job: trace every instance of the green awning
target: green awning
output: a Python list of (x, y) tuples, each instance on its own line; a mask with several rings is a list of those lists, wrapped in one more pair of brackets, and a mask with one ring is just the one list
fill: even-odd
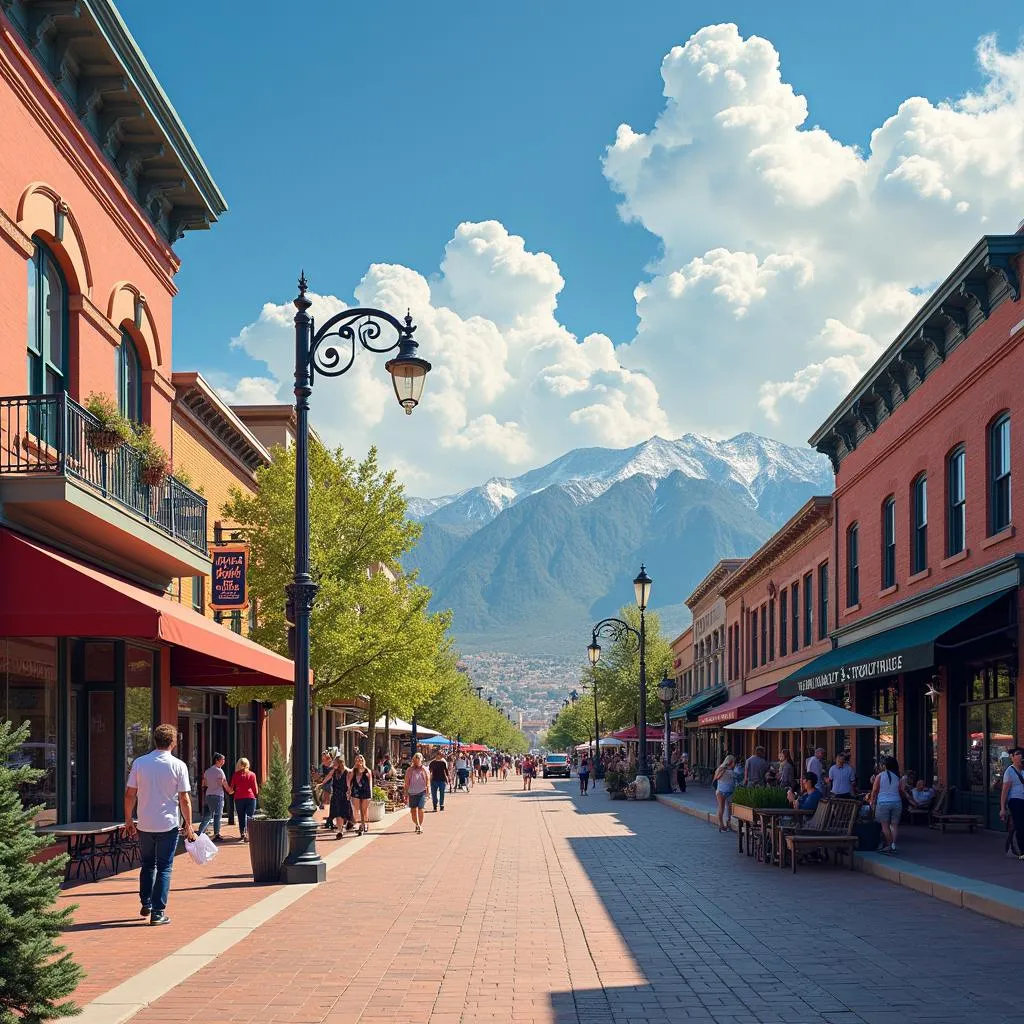
[(720, 685), (709, 689), (705, 690), (693, 697), (686, 703), (672, 710), (669, 719), (676, 720), (683, 718), (694, 718), (701, 713), (725, 701), (729, 693), (725, 686)]
[(895, 675), (933, 666), (936, 659), (936, 643), (944, 635), (1001, 599), (1011, 591), (1005, 590), (874, 635), (828, 652), (811, 661), (779, 683), (779, 692), (785, 698), (855, 682)]

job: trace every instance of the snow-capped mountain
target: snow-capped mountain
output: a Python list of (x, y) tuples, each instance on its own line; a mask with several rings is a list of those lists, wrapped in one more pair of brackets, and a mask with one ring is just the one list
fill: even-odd
[(653, 484), (677, 471), (687, 478), (720, 482), (735, 490), (739, 498), (770, 521), (777, 521), (780, 512), (790, 513), (794, 510), (774, 492), (779, 483), (816, 485), (821, 493), (828, 493), (832, 486), (832, 473), (827, 459), (809, 448), (798, 448), (746, 432), (721, 442), (698, 434), (688, 434), (674, 441), (656, 437), (628, 449), (589, 448), (573, 450), (544, 466), (514, 478), (492, 478), (482, 485), (439, 498), (409, 498), (410, 516), (441, 524), (482, 526), (522, 499), (554, 486), (559, 487), (578, 505), (588, 504), (620, 481), (641, 475)]

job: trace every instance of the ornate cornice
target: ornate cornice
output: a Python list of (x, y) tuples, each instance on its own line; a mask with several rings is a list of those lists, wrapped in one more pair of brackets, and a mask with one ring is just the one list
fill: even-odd
[(912, 320), (809, 441), (812, 446), (829, 457), (837, 473), (844, 458), (881, 425), (946, 360), (952, 351), (982, 325), (1003, 301), (1020, 299), (1019, 262), (1024, 249), (1024, 234), (984, 236), (927, 301)]
[(721, 559), (697, 586), (685, 602), (691, 611), (723, 581), (743, 565), (745, 559)]
[(15, 221), (10, 218), (7, 214), (0, 210), (0, 235), (17, 251), (26, 259), (31, 258), (34, 251), (34, 245), (31, 238), (20, 229)]

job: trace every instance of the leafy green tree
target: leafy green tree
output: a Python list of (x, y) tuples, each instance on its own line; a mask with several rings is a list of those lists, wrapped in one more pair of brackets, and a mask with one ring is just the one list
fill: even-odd
[(36, 781), (43, 772), (28, 766), (13, 768), (19, 748), (29, 736), (28, 722), (15, 730), (11, 722), (0, 722), (0, 1024), (33, 1024), (78, 1014), (81, 1010), (69, 998), (84, 975), (82, 969), (56, 940), (71, 925), (74, 906), (55, 909), (66, 862), (66, 855), (36, 863), (32, 858), (51, 843), (48, 839), (34, 834), (33, 821), (40, 807), (24, 808), (18, 786)]

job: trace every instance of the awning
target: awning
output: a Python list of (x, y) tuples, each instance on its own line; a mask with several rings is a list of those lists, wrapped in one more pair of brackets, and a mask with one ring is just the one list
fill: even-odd
[(725, 701), (728, 695), (726, 686), (719, 685), (710, 689), (706, 689), (693, 697), (686, 703), (672, 710), (669, 718), (673, 720), (684, 718), (695, 718), (699, 714)]
[[(636, 726), (632, 726), (612, 733), (611, 738), (625, 742), (637, 742), (640, 735), (638, 728)], [(647, 738), (648, 742), (663, 742), (663, 730), (659, 727), (647, 726)], [(681, 738), (677, 733), (670, 733), (670, 740), (674, 742)]]
[(799, 694), (912, 671), (933, 666), (936, 659), (936, 644), (944, 635), (1001, 599), (1011, 591), (1005, 590), (883, 632), (828, 652), (809, 662), (780, 683), (778, 689), (781, 696), (786, 698)]
[(124, 637), (171, 644), (171, 685), (248, 686), (293, 685), (294, 670), (292, 661), (274, 653), (182, 605), (33, 542), (7, 530), (0, 530), (0, 636)]
[(738, 696), (713, 710), (701, 715), (698, 720), (699, 726), (709, 726), (726, 724), (778, 705), (782, 700), (777, 687), (769, 686)]

